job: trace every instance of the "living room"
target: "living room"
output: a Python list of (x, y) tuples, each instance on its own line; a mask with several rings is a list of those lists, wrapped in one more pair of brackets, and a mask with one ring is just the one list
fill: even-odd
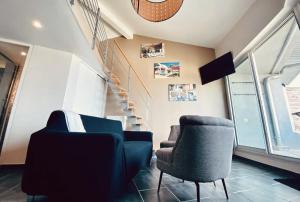
[(298, 0), (229, 0), (225, 3), (218, 0), (207, 1), (193, 0), (133, 0), (129, 1), (105, 0), (25, 1), (5, 0), (0, 3), (0, 86), (2, 93), (0, 148), (0, 201), (180, 201), (300, 201), (300, 195), (300, 110), (299, 46), (300, 42), (300, 4)]

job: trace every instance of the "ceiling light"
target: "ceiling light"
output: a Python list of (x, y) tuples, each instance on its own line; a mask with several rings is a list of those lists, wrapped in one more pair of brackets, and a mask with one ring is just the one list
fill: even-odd
[(22, 56), (26, 56), (27, 54), (27, 53), (23, 51), (20, 53)]
[(41, 29), (43, 26), (40, 21), (36, 20), (33, 20), (32, 22), (32, 26), (38, 29)]
[(164, 21), (172, 17), (178, 12), (181, 7), (183, 3), (183, 0), (132, 0), (132, 4), (134, 8), (134, 9), (137, 13), (139, 15), (145, 19), (152, 22), (159, 22)]

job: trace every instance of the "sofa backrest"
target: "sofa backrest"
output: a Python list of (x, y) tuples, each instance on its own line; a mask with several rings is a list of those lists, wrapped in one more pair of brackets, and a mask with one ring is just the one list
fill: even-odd
[(94, 133), (98, 132), (105, 133), (114, 133), (121, 134), (123, 138), (123, 136), (122, 123), (119, 121), (102, 118), (95, 117), (84, 115), (80, 115), (84, 126), (85, 130), (90, 133)]
[[(102, 118), (95, 117), (84, 115), (80, 115), (77, 117), (75, 113), (71, 112), (70, 113), (72, 114), (68, 114), (68, 112), (60, 111), (62, 110), (58, 110), (53, 112), (52, 112), (48, 120), (46, 128), (50, 130), (62, 131), (69, 132), (84, 132), (80, 124), (82, 124), (86, 133), (111, 133), (120, 134), (123, 139), (123, 134), (122, 125), (120, 121), (118, 121)], [(70, 129), (70, 125), (73, 125), (67, 122), (71, 120), (66, 117), (72, 115), (71, 118), (72, 121), (76, 122), (77, 126), (72, 128), (74, 129)], [(75, 131), (74, 130), (75, 127)]]
[(65, 131), (69, 131), (66, 120), (64, 112), (62, 111), (56, 110), (58, 111), (53, 111), (50, 115), (49, 119), (48, 119), (46, 128), (50, 130)]

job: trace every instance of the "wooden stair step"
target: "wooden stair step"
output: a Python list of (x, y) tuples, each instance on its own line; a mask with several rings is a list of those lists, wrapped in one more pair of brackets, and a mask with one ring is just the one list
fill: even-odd
[(110, 76), (112, 77), (110, 78), (115, 78), (119, 79), (119, 77), (113, 73), (112, 72)]
[(127, 91), (124, 89), (119, 89), (119, 93), (126, 93), (127, 95)]
[(121, 87), (122, 86), (117, 86), (117, 89), (121, 91), (127, 91), (127, 90)]
[(124, 107), (125, 105), (126, 109), (129, 109), (130, 111), (130, 108), (134, 108), (134, 102), (130, 101), (129, 102), (127, 98), (125, 99), (124, 99), (120, 101), (123, 105)]
[(132, 115), (128, 117), (131, 118), (142, 119), (142, 117), (138, 115)]
[(131, 125), (140, 126), (145, 125), (142, 123), (131, 123)]
[(119, 95), (128, 95), (126, 91), (119, 91)]
[(116, 85), (120, 85), (121, 83), (120, 79), (116, 78), (111, 78), (111, 81)]
[(126, 98), (128, 97), (128, 96), (127, 92), (119, 92), (119, 94), (118, 92), (119, 96)]
[(132, 111), (136, 109), (132, 106), (130, 106), (126, 108), (128, 109), (126, 110), (131, 110)]
[(134, 102), (132, 101), (128, 101), (128, 105), (129, 107), (133, 107), (134, 106)]

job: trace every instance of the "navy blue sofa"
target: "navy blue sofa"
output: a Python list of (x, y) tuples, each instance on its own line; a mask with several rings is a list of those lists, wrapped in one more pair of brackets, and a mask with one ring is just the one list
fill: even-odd
[(45, 195), (58, 201), (76, 201), (80, 202), (105, 201), (114, 201), (140, 169), (150, 164), (152, 153), (152, 133), (144, 131), (123, 131), (121, 122), (102, 118), (80, 115), (81, 120), (86, 132), (69, 132), (67, 125), (64, 111), (54, 111), (50, 116), (45, 128), (31, 135), (30, 139), (22, 182), (22, 190), (29, 195)]

